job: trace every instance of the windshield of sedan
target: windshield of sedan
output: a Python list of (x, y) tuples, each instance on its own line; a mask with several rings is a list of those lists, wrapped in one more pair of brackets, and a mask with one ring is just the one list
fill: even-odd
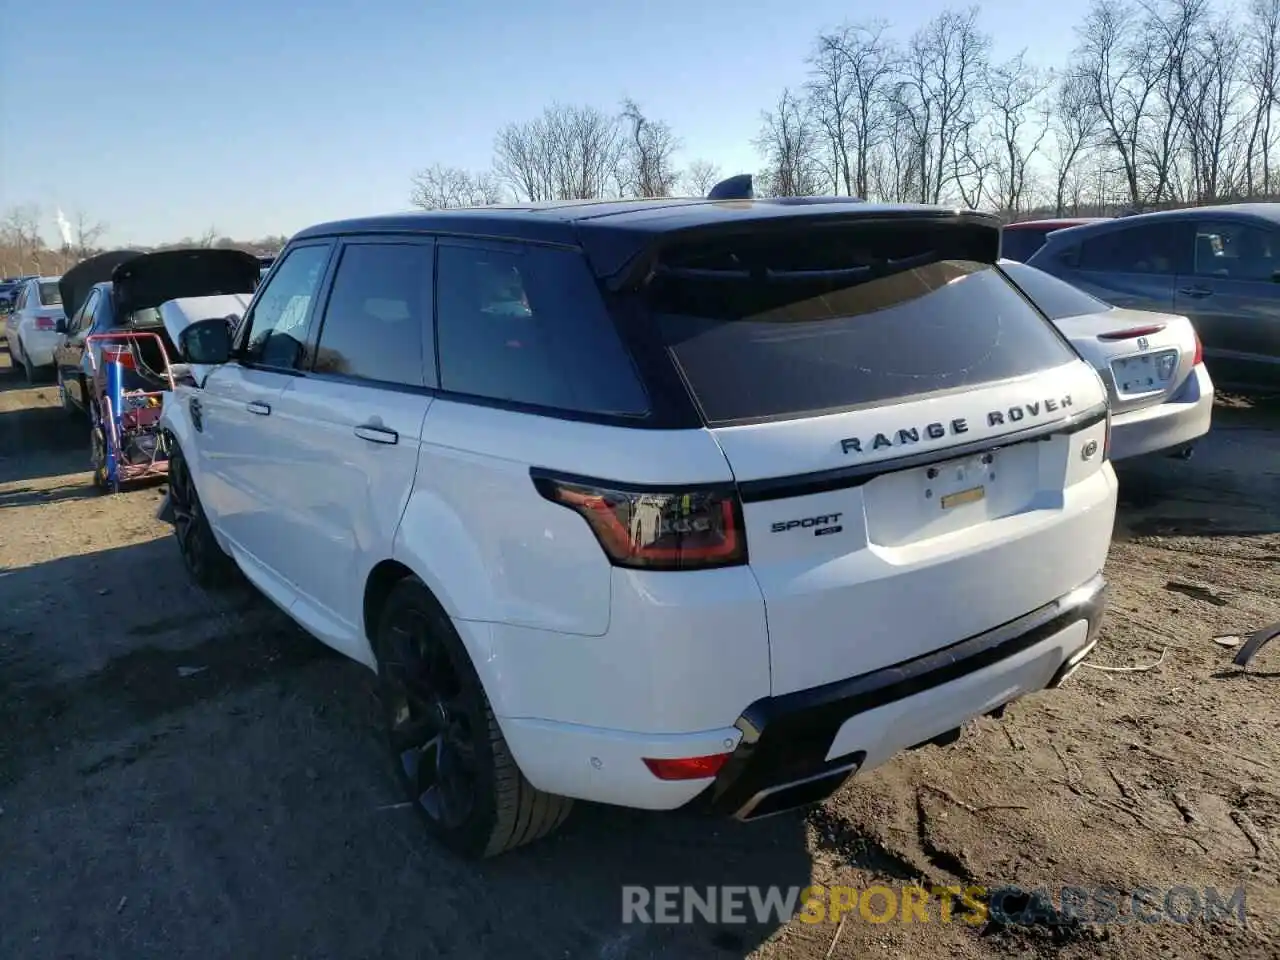
[(1000, 267), (1009, 279), (1053, 321), (1109, 311), (1113, 306), (1039, 269), (1020, 263), (1001, 260)]

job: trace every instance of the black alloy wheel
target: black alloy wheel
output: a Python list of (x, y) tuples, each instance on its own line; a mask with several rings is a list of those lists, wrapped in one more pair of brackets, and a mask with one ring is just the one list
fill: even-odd
[(174, 442), (170, 449), (168, 477), (168, 495), (173, 516), (173, 525), (181, 556), (190, 576), (197, 585), (210, 589), (225, 587), (233, 580), (235, 568), (234, 563), (217, 542), (204, 511), (192, 477), (179, 447)]
[(572, 806), (572, 800), (538, 791), (524, 778), (514, 761), (460, 637), (430, 591), (416, 578), (410, 576), (393, 587), (378, 622), (377, 639), (379, 694), (396, 775), (409, 800), (438, 840), (455, 852), (470, 858), (490, 857), (550, 833), (564, 821)]

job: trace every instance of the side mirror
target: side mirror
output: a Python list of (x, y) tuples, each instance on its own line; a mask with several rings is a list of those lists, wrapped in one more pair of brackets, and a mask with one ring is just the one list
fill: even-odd
[(212, 318), (193, 323), (182, 331), (179, 336), (179, 349), (183, 357), (187, 362), (198, 365), (215, 365), (225, 363), (230, 359), (232, 340), (228, 324), (224, 318)]
[(66, 335), (68, 328), (68, 323), (66, 317), (56, 319), (55, 324), (55, 332), (62, 335)]

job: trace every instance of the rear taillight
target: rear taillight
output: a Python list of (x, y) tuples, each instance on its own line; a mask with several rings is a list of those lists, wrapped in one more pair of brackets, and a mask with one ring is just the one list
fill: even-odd
[(56, 329), (56, 321), (54, 317), (41, 315), (34, 318), (34, 327), (38, 330), (46, 330), (50, 331)]
[(1195, 348), (1193, 360), (1193, 367), (1199, 365), (1203, 362), (1203, 346), (1198, 334), (1193, 331), (1193, 335), (1195, 340)]
[(1152, 324), (1099, 334), (1097, 339), (1105, 341), (1118, 341), (1153, 335), (1165, 329), (1166, 324)]
[(578, 512), (585, 519), (611, 562), (617, 566), (658, 570), (684, 570), (745, 564), (747, 556), (740, 501), (733, 487), (703, 487), (684, 490), (645, 491), (582, 479), (559, 477), (534, 470), (533, 483), (544, 498)]

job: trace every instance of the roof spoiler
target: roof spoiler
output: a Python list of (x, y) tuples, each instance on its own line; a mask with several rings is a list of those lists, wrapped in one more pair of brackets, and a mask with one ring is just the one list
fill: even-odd
[(753, 179), (752, 175), (748, 173), (734, 176), (715, 184), (708, 193), (706, 200), (748, 200), (754, 198)]

